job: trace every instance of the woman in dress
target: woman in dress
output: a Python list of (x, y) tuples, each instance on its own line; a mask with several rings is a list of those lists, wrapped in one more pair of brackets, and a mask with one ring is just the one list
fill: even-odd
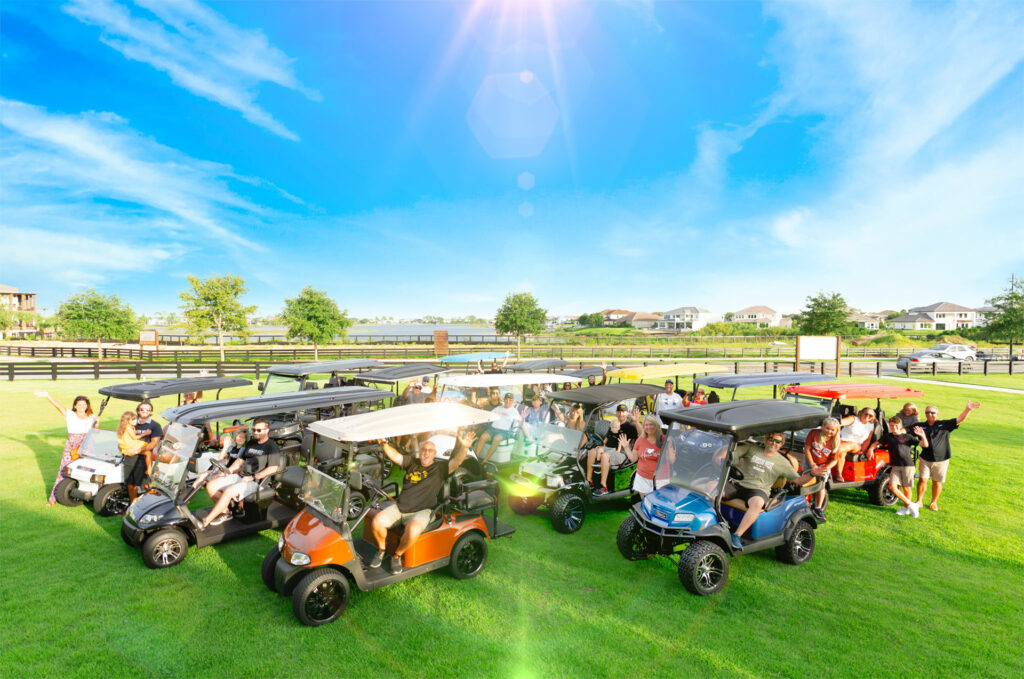
[(41, 398), (45, 398), (64, 416), (67, 429), (67, 437), (63, 451), (58, 474), (51, 490), (47, 506), (52, 506), (57, 504), (55, 493), (56, 487), (65, 477), (64, 473), (66, 465), (71, 461), (71, 454), (78, 449), (90, 428), (98, 428), (98, 421), (93, 412), (89, 399), (85, 396), (76, 396), (71, 409), (67, 409), (50, 396), (47, 391), (39, 391), (34, 394)]

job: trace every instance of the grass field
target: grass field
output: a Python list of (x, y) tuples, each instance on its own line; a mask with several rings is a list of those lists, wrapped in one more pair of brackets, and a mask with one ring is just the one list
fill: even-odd
[[(487, 567), (478, 578), (457, 582), (442, 571), (369, 593), (355, 592), (342, 619), (322, 628), (305, 628), (294, 620), (289, 601), (268, 592), (260, 582), (259, 563), (278, 538), (277, 532), (190, 553), (181, 566), (153, 572), (119, 539), (119, 517), (100, 518), (87, 508), (43, 507), (57, 468), (64, 436), (63, 420), (49, 404), (31, 396), (33, 389), (48, 389), (64, 404), (82, 392), (94, 397), (101, 382), (8, 382), (0, 386), (0, 518), (1, 675), (8, 677), (606, 677), (878, 677), (912, 673), (925, 677), (1018, 677), (1024, 674), (1024, 548), (1021, 494), (1024, 396), (921, 385), (928, 396), (918, 401), (939, 405), (944, 416), (954, 416), (971, 397), (984, 404), (953, 437), (954, 462), (939, 514), (925, 511), (918, 521), (869, 504), (864, 491), (836, 491), (812, 561), (798, 568), (780, 563), (770, 552), (734, 558), (725, 591), (704, 599), (686, 593), (667, 559), (627, 562), (615, 550), (614, 533), (627, 512), (619, 507), (591, 512), (581, 531), (569, 537), (553, 532), (545, 515), (502, 517), (517, 527), (515, 535), (492, 543)], [(111, 404), (103, 422), (112, 426), (123, 404)]]
[[(987, 376), (980, 374), (963, 375), (951, 374), (941, 374), (934, 376), (928, 375), (912, 374), (912, 379), (920, 379), (941, 382), (948, 382), (1024, 390), (1024, 373), (1011, 375), (1005, 374), (991, 374)], [(903, 375), (895, 375), (896, 378)]]

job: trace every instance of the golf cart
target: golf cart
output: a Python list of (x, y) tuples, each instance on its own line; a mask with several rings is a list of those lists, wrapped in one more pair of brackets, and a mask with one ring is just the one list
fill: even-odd
[(400, 396), (401, 392), (398, 387), (401, 381), (428, 376), (433, 376), (449, 372), (450, 368), (423, 363), (415, 363), (405, 365), (391, 366), (359, 374), (354, 380), (357, 384), (368, 385), (387, 385), (389, 389), (393, 390), (396, 397)]
[(280, 394), (319, 388), (319, 383), (309, 379), (314, 375), (330, 375), (323, 387), (341, 386), (341, 374), (357, 374), (361, 371), (371, 368), (383, 367), (384, 364), (374, 359), (351, 359), (315, 361), (276, 365), (268, 368), (266, 382), (260, 382), (258, 386), (262, 395)]
[[(863, 383), (841, 383), (827, 385), (787, 386), (785, 398), (821, 408), (824, 412), (840, 420), (846, 416), (855, 415), (858, 409), (841, 401), (849, 399), (874, 399), (876, 416), (874, 432), (864, 443), (860, 452), (848, 454), (840, 471), (842, 482), (831, 477), (825, 482), (828, 491), (853, 488), (865, 488), (872, 503), (882, 506), (891, 506), (898, 500), (889, 487), (890, 465), (890, 452), (883, 448), (876, 448), (872, 459), (868, 459), (866, 452), (871, 443), (879, 440), (887, 425), (886, 416), (881, 403), (882, 399), (908, 399), (922, 397), (924, 393), (918, 390), (899, 386)], [(801, 465), (805, 463), (803, 447), (807, 431), (796, 434), (793, 448)]]
[[(123, 483), (123, 464), (115, 430), (93, 428), (88, 431), (79, 448), (71, 453), (72, 461), (65, 467), (65, 477), (56, 487), (55, 498), (64, 506), (76, 506), (89, 501), (97, 513), (104, 516), (122, 514), (130, 504), (127, 488)], [(112, 397), (137, 403), (162, 396), (177, 395), (179, 406), (184, 393), (216, 391), (215, 398), (219, 398), (223, 389), (250, 385), (251, 381), (240, 378), (209, 377), (191, 377), (185, 378), (143, 381), (103, 387), (98, 392), (105, 396), (95, 416), (100, 417)], [(204, 450), (213, 443), (208, 435), (201, 438), (200, 447)]]
[[(306, 506), (284, 530), (278, 545), (267, 554), (261, 572), (264, 584), (272, 591), (291, 597), (293, 612), (301, 623), (313, 626), (329, 623), (339, 617), (347, 606), (351, 582), (362, 591), (369, 591), (445, 567), (458, 579), (476, 576), (486, 564), (488, 540), (514, 533), (514, 528), (497, 520), (498, 484), (493, 478), (462, 484), (456, 475), (449, 476), (428, 526), (403, 556), (403, 570), (396, 574), (383, 567), (367, 567), (378, 547), (364, 538), (379, 507), (376, 502), (365, 507), (354, 520), (349, 520), (352, 493), (371, 490), (382, 503), (392, 499), (373, 481), (353, 472), (345, 483), (306, 467), (300, 496)], [(348, 448), (347, 460), (353, 460), (359, 441), (416, 435), (435, 430), (455, 430), (493, 421), (496, 417), (485, 411), (455, 403), (427, 403), (394, 407), (384, 411), (318, 422), (310, 426), (318, 434)], [(387, 547), (393, 554), (404, 528), (396, 524), (387, 535)]]
[[(200, 548), (251, 535), (270, 528), (280, 528), (293, 517), (301, 505), (296, 496), (305, 467), (287, 464), (284, 453), (275, 464), (280, 467), (279, 472), (264, 479), (254, 496), (243, 499), (231, 512), (231, 520), (201, 529), (200, 525), (209, 513), (210, 506), (192, 512), (187, 504), (202, 489), (202, 485), (192, 488), (200, 455), (198, 442), (204, 426), (213, 422), (241, 422), (272, 414), (318, 408), (340, 408), (347, 404), (378, 400), (391, 397), (390, 392), (359, 387), (342, 387), (331, 389), (235, 399), (182, 406), (165, 411), (162, 415), (170, 421), (150, 473), (151, 490), (137, 499), (125, 513), (121, 533), (126, 543), (141, 550), (144, 562), (152, 569), (174, 566), (184, 560), (190, 543)], [(212, 459), (209, 463), (223, 472), (224, 466)], [(375, 474), (381, 474), (379, 463)]]
[(708, 375), (695, 378), (693, 384), (715, 389), (732, 389), (732, 396), (730, 400), (736, 400), (737, 391), (741, 388), (772, 386), (773, 390), (772, 398), (778, 398), (778, 386), (837, 380), (834, 376), (824, 375), (819, 373), (805, 372), (766, 372), (762, 373), (728, 374)]
[[(645, 411), (647, 397), (658, 394), (660, 389), (653, 385), (622, 383), (559, 391), (552, 395), (552, 400), (583, 405), (587, 443), (580, 447), (584, 432), (566, 429), (565, 440), (540, 451), (539, 458), (521, 463), (518, 472), (511, 475), (513, 486), (509, 499), (510, 508), (517, 514), (529, 513), (543, 506), (549, 508), (552, 526), (561, 533), (572, 533), (582, 528), (588, 504), (628, 499), (633, 496), (632, 486), (637, 464), (626, 459), (624, 463), (609, 470), (608, 493), (596, 496), (592, 492), (592, 481), (586, 478), (586, 460), (589, 449), (602, 444), (611, 423), (603, 417), (608, 410), (614, 413), (618, 404), (625, 404), (630, 411), (634, 405)], [(569, 431), (579, 435), (577, 439), (568, 439)]]
[(513, 364), (506, 367), (506, 372), (525, 372), (534, 373), (546, 370), (551, 371), (563, 368), (568, 364), (565, 360), (556, 358), (542, 358)]
[(502, 360), (502, 372), (505, 370), (504, 365), (512, 355), (510, 352), (475, 352), (477, 353), (455, 354), (438, 358), (441, 363), (449, 365), (459, 364), (464, 365), (468, 371), (472, 363), (477, 363), (481, 368), (484, 362), (496, 363)]
[[(731, 544), (732, 531), (739, 524), (747, 508), (743, 500), (723, 500), (730, 477), (738, 479), (739, 470), (732, 466), (739, 457), (738, 449), (748, 438), (770, 433), (793, 431), (818, 425), (826, 415), (818, 408), (779, 400), (760, 399), (706, 405), (699, 408), (680, 408), (661, 413), (662, 418), (671, 423), (655, 473), (657, 489), (631, 508), (630, 515), (621, 523), (616, 539), (619, 552), (627, 559), (638, 560), (657, 555), (666, 556), (677, 564), (680, 581), (690, 592), (700, 595), (714, 594), (724, 586), (729, 573), (729, 555), (736, 553)], [(744, 538), (743, 553), (775, 548), (778, 558), (793, 565), (808, 561), (813, 554), (817, 524), (805, 497), (820, 488), (820, 482), (809, 487), (784, 486), (773, 490), (765, 507)]]

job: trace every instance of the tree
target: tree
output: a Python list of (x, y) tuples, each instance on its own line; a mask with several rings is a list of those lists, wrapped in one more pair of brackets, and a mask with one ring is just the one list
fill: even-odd
[(61, 336), (67, 339), (96, 339), (98, 348), (98, 357), (102, 359), (102, 339), (107, 338), (126, 342), (137, 336), (142, 324), (129, 305), (122, 302), (116, 295), (104, 296), (91, 288), (68, 298), (61, 304), (55, 316), (55, 320)]
[(216, 333), (220, 355), (220, 361), (224, 361), (224, 332), (231, 331), (244, 335), (248, 333), (248, 317), (257, 307), (243, 305), (240, 300), (247, 290), (244, 280), (236, 274), (203, 279), (193, 276), (186, 277), (192, 290), (180, 292), (179, 297), (184, 303), (181, 307), (187, 323), (191, 331), (199, 333), (211, 329)]
[(1008, 341), (1011, 360), (1013, 356), (1013, 342), (1024, 342), (1024, 280), (1011, 276), (1009, 284), (1003, 294), (986, 301), (996, 309), (990, 312), (985, 312), (989, 322), (985, 328), (988, 338)]
[(529, 334), (537, 334), (543, 330), (547, 316), (547, 311), (539, 307), (536, 299), (529, 293), (511, 293), (506, 296), (503, 304), (498, 310), (495, 317), (495, 329), (498, 333), (515, 335), (517, 342), (517, 357), (519, 356), (522, 337)]
[(314, 359), (318, 359), (318, 346), (329, 342), (337, 336), (344, 336), (346, 329), (354, 323), (347, 315), (347, 310), (341, 311), (334, 300), (327, 296), (326, 292), (306, 286), (295, 299), (285, 299), (285, 307), (281, 315), (282, 321), (288, 327), (287, 337), (305, 339), (314, 345)]
[(803, 334), (814, 335), (840, 335), (849, 331), (848, 312), (846, 303), (841, 294), (837, 293), (828, 294), (820, 293), (815, 296), (807, 298), (807, 305), (805, 309), (794, 317), (794, 321)]
[(594, 313), (586, 314), (581, 315), (577, 320), (578, 324), (583, 327), (599, 327), (603, 325), (604, 321), (604, 316), (599, 311)]

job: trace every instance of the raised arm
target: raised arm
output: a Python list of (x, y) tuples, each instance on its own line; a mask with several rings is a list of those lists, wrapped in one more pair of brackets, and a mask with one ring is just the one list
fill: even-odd
[(395, 464), (400, 465), (404, 462), (404, 457), (385, 439), (378, 439), (378, 442), (386, 456)]
[(68, 409), (52, 398), (47, 391), (37, 391), (33, 393), (37, 397), (44, 398), (48, 400), (62, 415), (66, 417)]
[(980, 407), (980, 402), (976, 401), (971, 401), (966, 404), (965, 409), (960, 413), (956, 419), (957, 425), (962, 424), (965, 419), (969, 416), (972, 411)]
[(923, 429), (919, 426), (915, 426), (913, 429), (913, 433), (918, 439), (918, 444), (922, 447), (929, 447), (930, 444), (926, 435)]
[(456, 436), (456, 444), (448, 463), (448, 467), (449, 473), (453, 472), (462, 464), (476, 437), (476, 432), (469, 431), (460, 436)]

